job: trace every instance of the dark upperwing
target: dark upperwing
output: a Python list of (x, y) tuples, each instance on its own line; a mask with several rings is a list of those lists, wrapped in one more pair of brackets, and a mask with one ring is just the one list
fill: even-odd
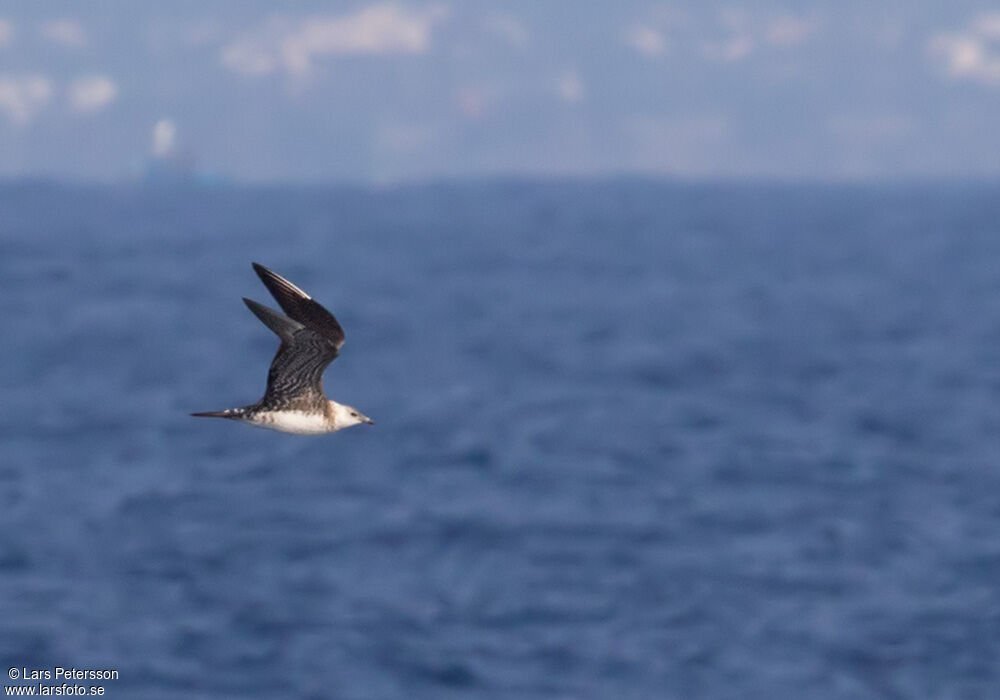
[(343, 344), (345, 337), (344, 332), (338, 321), (328, 310), (291, 282), (258, 263), (252, 263), (254, 269), (284, 312), (291, 318), (317, 334), (327, 339), (337, 352)]

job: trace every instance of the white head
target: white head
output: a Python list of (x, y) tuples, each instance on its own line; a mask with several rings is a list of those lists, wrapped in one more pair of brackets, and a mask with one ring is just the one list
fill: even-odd
[(345, 428), (362, 423), (374, 424), (374, 421), (353, 407), (330, 400), (329, 402), (332, 410), (335, 425), (337, 430)]

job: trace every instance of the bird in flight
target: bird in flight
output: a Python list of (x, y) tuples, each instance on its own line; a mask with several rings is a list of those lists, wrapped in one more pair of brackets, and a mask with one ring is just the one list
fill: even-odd
[(252, 312), (281, 339), (281, 344), (270, 366), (265, 395), (256, 404), (217, 411), (192, 413), (193, 416), (226, 418), (265, 428), (296, 434), (320, 434), (334, 432), (360, 423), (373, 424), (372, 420), (353, 407), (327, 399), (322, 386), (322, 375), (327, 366), (337, 357), (345, 337), (341, 326), (331, 313), (294, 284), (258, 263), (253, 263), (253, 268), (285, 313), (280, 313), (247, 298), (242, 299)]

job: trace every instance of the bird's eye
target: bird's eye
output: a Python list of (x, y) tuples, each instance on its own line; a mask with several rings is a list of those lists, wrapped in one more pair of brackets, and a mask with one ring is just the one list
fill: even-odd
[(356, 417), (359, 415), (355, 412), (353, 412), (351, 413), (352, 417)]

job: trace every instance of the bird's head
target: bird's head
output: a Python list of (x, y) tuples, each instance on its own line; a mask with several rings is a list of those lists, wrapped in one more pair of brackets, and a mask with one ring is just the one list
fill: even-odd
[(363, 423), (373, 425), (374, 421), (353, 407), (345, 404), (340, 404), (334, 401), (330, 400), (330, 405), (334, 416), (336, 428), (340, 429)]

